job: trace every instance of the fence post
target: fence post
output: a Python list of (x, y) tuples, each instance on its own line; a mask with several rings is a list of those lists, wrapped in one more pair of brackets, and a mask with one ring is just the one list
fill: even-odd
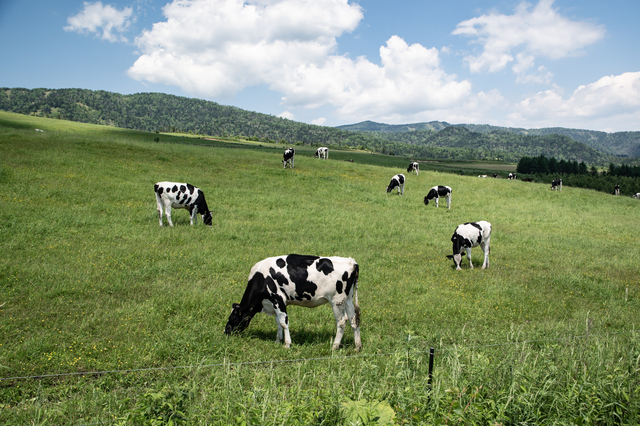
[(435, 351), (434, 348), (430, 348), (429, 359), (428, 381), (428, 386), (431, 390), (433, 372), (434, 354)]

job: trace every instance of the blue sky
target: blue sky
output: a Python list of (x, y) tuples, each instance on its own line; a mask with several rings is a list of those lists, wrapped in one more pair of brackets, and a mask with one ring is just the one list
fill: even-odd
[(367, 120), (395, 124), (440, 120), (456, 124), (471, 123), (530, 128), (555, 126), (608, 131), (640, 131), (640, 2), (636, 0), (530, 0), (389, 1), (305, 0), (134, 0), (100, 1), (0, 0), (0, 87), (84, 88), (122, 93), (159, 92), (208, 100), (303, 122), (333, 126)]

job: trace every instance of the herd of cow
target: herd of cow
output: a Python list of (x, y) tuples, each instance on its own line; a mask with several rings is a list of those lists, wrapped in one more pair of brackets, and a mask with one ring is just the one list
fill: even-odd
[[(347, 324), (353, 328), (356, 351), (361, 348), (360, 327), (360, 312), (357, 296), (359, 269), (357, 262), (352, 258), (315, 256), (290, 254), (267, 258), (255, 264), (250, 272), (246, 289), (240, 303), (234, 303), (223, 333), (228, 334), (245, 330), (255, 314), (261, 312), (274, 316), (278, 327), (276, 342), (284, 341), (285, 347), (290, 347), (289, 321), (286, 309), (287, 305), (297, 305), (311, 308), (330, 303), (334, 314), (337, 330), (332, 349), (338, 349)], [(173, 226), (171, 219), (171, 208), (183, 208), (189, 210), (192, 226), (199, 213), (207, 226), (212, 226), (212, 214), (207, 205), (204, 194), (200, 189), (187, 183), (159, 182), (154, 185), (159, 223), (162, 228), (162, 215), (164, 209), (169, 225)], [(453, 255), (446, 256), (454, 261), (456, 270), (461, 270), (462, 250), (466, 251), (469, 267), (474, 268), (471, 259), (471, 249), (480, 246), (484, 254), (482, 269), (489, 267), (490, 238), (492, 226), (487, 220), (461, 224), (455, 230), (451, 239)], [(434, 199), (436, 208), (440, 197), (446, 197), (447, 209), (451, 208), (452, 189), (448, 186), (434, 186), (424, 198), (425, 206)], [(387, 187), (387, 194), (397, 189), (399, 196), (404, 194), (405, 175), (397, 173)], [(289, 147), (283, 154), (283, 166), (294, 168), (295, 150)], [(324, 146), (316, 151), (315, 158), (328, 159), (328, 149)], [(562, 179), (554, 179), (550, 189), (562, 190)], [(413, 161), (406, 170), (419, 174), (419, 164)], [(516, 179), (515, 174), (510, 173), (509, 179)], [(619, 188), (616, 184), (616, 193), (619, 194)], [(636, 194), (635, 198), (640, 198), (640, 194)]]

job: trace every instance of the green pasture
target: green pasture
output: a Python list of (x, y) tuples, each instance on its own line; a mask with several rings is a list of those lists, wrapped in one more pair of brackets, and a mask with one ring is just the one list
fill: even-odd
[[(640, 201), (565, 186), (559, 193), (545, 185), (422, 170), (419, 176), (406, 173), (407, 159), (332, 149), (327, 161), (312, 158), (315, 148), (299, 147), (294, 169), (282, 169), (282, 146), (199, 140), (187, 145), (187, 138), (0, 113), (0, 401), (0, 422), (9, 424), (491, 424), (637, 424), (640, 411), (640, 339), (636, 331), (640, 317)], [(289, 309), (292, 348), (275, 343), (276, 325), (273, 318), (259, 313), (243, 334), (227, 336), (222, 333), (233, 302), (240, 302), (251, 266), (266, 257), (290, 253), (354, 257), (360, 265), (359, 297), (363, 350), (356, 354), (351, 330), (346, 331), (341, 350), (330, 350), (336, 325), (330, 307)], [(192, 183), (203, 190), (214, 218), (212, 227), (190, 226), (186, 210), (173, 210), (174, 228), (159, 227), (152, 184), (166, 180)], [(461, 272), (445, 256), (451, 253), (451, 235), (458, 224), (483, 219), (492, 223), (490, 269), (481, 270), (482, 252), (474, 248), (472, 271), (464, 257)], [(452, 209), (423, 205), (423, 197), (434, 184), (453, 187)], [(407, 176), (404, 197), (384, 192), (391, 177), (400, 172)], [(437, 349), (433, 382), (427, 386), (427, 351)]]

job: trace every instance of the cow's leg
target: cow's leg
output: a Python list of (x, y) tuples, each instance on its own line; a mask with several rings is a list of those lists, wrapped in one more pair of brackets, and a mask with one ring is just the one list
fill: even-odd
[(400, 190), (399, 188), (399, 193), (401, 192), (401, 194), (399, 195), (403, 195), (404, 193), (404, 184), (402, 184), (401, 186), (400, 184), (401, 191)]
[(333, 344), (333, 350), (338, 350), (346, 327), (346, 324), (348, 320), (348, 316), (344, 308), (344, 301), (341, 301), (337, 303), (332, 302), (332, 307), (334, 315), (336, 322), (337, 330), (335, 338)]
[(467, 255), (468, 261), (469, 259), (470, 269), (473, 269), (473, 266), (471, 258), (471, 248), (465, 248)]
[(347, 300), (346, 305), (346, 313), (351, 326), (354, 333), (354, 338), (356, 351), (360, 350), (362, 345), (361, 342), (358, 314), (354, 305), (353, 300)]
[(284, 336), (284, 344), (285, 348), (289, 348), (291, 344), (291, 339), (289, 330), (288, 323), (289, 322), (287, 312), (276, 309), (276, 315), (275, 313), (276, 322), (278, 326), (278, 331), (277, 333), (276, 342), (281, 342)]
[(481, 243), (481, 246), (484, 253), (484, 260), (483, 264), (482, 269), (488, 268), (489, 267), (489, 263), (490, 243), (489, 245), (490, 240), (488, 239)]
[(162, 222), (162, 218), (163, 206), (162, 201), (158, 198), (160, 197), (156, 196), (157, 200), (157, 210), (159, 218), (159, 226), (161, 227), (163, 226)]
[(167, 200), (168, 201), (164, 203), (165, 213), (166, 216), (170, 226), (173, 227), (173, 224), (171, 218), (171, 202)]
[(435, 200), (435, 204), (438, 209), (439, 206), (439, 197), (436, 197)]
[(194, 206), (191, 210), (191, 222), (190, 222), (192, 226), (194, 223), (194, 221), (197, 225), (197, 215), (198, 211), (197, 207)]
[(446, 196), (447, 204), (448, 209), (450, 209), (451, 201), (451, 194), (449, 194)]

